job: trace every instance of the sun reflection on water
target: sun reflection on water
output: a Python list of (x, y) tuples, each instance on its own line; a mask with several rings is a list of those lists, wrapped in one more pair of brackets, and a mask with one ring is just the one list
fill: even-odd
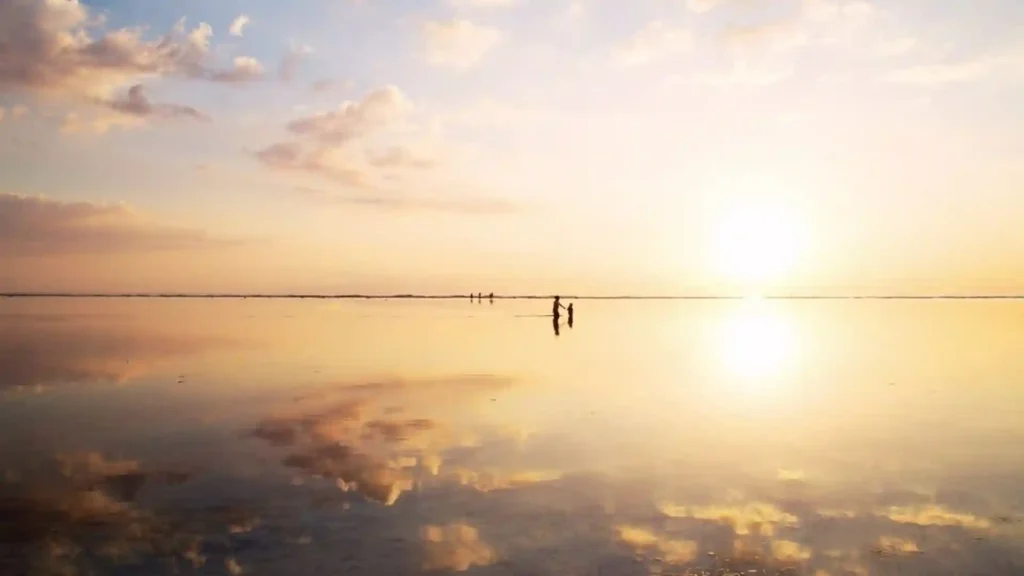
[(746, 390), (751, 392), (776, 383), (792, 369), (799, 348), (796, 330), (791, 320), (769, 303), (761, 299), (751, 299), (745, 301), (738, 307), (727, 314), (718, 325), (716, 343), (719, 359), (725, 372), (731, 377), (743, 383)]

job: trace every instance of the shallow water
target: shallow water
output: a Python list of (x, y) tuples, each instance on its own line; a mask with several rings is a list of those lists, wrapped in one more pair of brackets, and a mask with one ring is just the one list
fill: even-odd
[(0, 299), (0, 463), (0, 574), (409, 574), (466, 571), (472, 574), (586, 575), (697, 574), (1023, 574), (1024, 557), (1024, 302), (666, 302), (578, 301), (575, 326), (560, 325), (556, 336), (544, 301), (414, 301)]

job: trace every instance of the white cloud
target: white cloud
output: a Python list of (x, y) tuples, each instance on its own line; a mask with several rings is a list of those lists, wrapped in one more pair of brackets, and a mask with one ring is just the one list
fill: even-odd
[(264, 72), (262, 64), (254, 58), (242, 56), (235, 58), (233, 62), (233, 68), (214, 72), (208, 76), (211, 80), (230, 83), (245, 82), (261, 78)]
[(230, 25), (229, 30), (230, 35), (237, 37), (242, 37), (244, 33), (244, 28), (251, 22), (250, 17), (244, 14), (240, 14)]
[[(78, 0), (19, 0), (0, 2), (0, 38), (4, 39), (4, 54), (0, 61), (0, 90), (9, 89), (41, 91), (77, 97), (105, 97), (117, 88), (135, 84), (147, 77), (172, 75), (216, 80), (252, 78), (239, 73), (237, 62), (235, 70), (222, 71), (210, 66), (212, 28), (203, 22), (191, 30), (186, 30), (184, 20), (180, 21), (164, 36), (154, 39), (144, 39), (142, 28), (124, 28), (97, 33), (98, 24), (104, 21)], [(245, 70), (252, 71), (247, 61)]]
[(650, 64), (687, 53), (692, 48), (693, 42), (692, 36), (688, 30), (669, 27), (662, 22), (656, 21), (647, 25), (634, 36), (613, 49), (612, 58), (614, 63), (621, 66), (640, 66)]
[(495, 28), (475, 24), (467, 20), (455, 20), (441, 22), (427, 22), (422, 29), (427, 49), (427, 61), (434, 66), (456, 68), (470, 68), (480, 63), (490, 51), (496, 47), (503, 38), (503, 33)]

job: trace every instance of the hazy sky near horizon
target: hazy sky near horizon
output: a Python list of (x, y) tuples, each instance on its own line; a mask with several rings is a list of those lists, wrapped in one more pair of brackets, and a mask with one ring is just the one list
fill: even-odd
[(1024, 5), (1017, 0), (634, 0), (440, 0), (434, 1), (272, 0), (6, 0), (0, 4), (0, 290), (335, 292), (339, 291), (661, 293), (775, 290), (830, 292), (1008, 292), (1024, 290)]

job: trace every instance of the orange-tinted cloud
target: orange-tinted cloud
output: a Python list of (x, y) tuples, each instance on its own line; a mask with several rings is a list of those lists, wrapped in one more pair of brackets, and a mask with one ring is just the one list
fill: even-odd
[(97, 452), (67, 455), (59, 455), (42, 463), (38, 468), (23, 471), (19, 478), (0, 477), (0, 546), (25, 552), (5, 555), (2, 563), (6, 573), (30, 574), (43, 572), (69, 574), (97, 572), (100, 565), (157, 549), (165, 550), (169, 557), (188, 558), (195, 541), (183, 533), (169, 534), (166, 521), (141, 508), (134, 502), (140, 489), (148, 484), (179, 484), (189, 479), (188, 474), (144, 468), (139, 462), (110, 460)]
[(427, 570), (442, 570), (465, 571), (474, 566), (487, 566), (492, 564), (498, 559), (494, 549), (486, 542), (481, 539), (476, 528), (464, 523), (456, 523), (445, 525), (428, 525), (422, 529), (421, 534), (425, 546), (423, 568)]
[(137, 212), (123, 204), (99, 204), (88, 202), (62, 202), (41, 197), (6, 193), (0, 193), (0, 258), (90, 253), (117, 253), (188, 250), (227, 244), (231, 242), (212, 238), (200, 230), (162, 225), (146, 220)]
[[(376, 502), (391, 505), (424, 476), (450, 479), (452, 474), (441, 474), (444, 450), (464, 445), (466, 435), (434, 417), (407, 417), (405, 412), (430, 410), (438, 407), (465, 406), (478, 396), (509, 385), (509, 379), (481, 376), (466, 376), (447, 379), (415, 381), (390, 381), (360, 385), (345, 385), (322, 390), (315, 395), (300, 397), (292, 414), (272, 416), (259, 423), (249, 434), (278, 447), (289, 447), (290, 453), (282, 460), (285, 466), (310, 474), (332, 479), (343, 491), (355, 491)], [(463, 484), (488, 482), (464, 468), (455, 468), (454, 476)], [(517, 486), (529, 483), (525, 477), (520, 477)], [(494, 480), (494, 489), (503, 481)]]
[(623, 525), (616, 528), (619, 539), (626, 543), (639, 552), (652, 551), (670, 563), (687, 563), (696, 558), (698, 551), (698, 546), (696, 542), (688, 540), (667, 538), (642, 527), (627, 525)]

